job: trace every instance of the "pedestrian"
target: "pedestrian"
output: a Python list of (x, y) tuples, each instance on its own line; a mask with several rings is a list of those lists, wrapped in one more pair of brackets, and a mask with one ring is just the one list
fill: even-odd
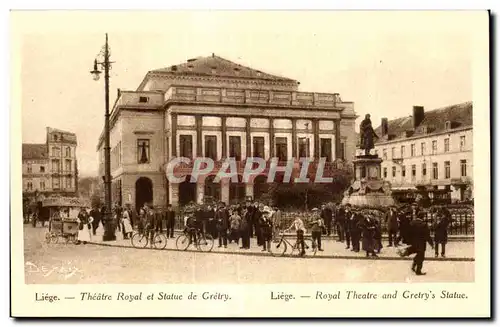
[(345, 216), (346, 214), (344, 209), (340, 203), (336, 203), (336, 207), (334, 210), (335, 225), (337, 230), (338, 239), (337, 242), (344, 242), (344, 241), (346, 237), (346, 223)]
[(362, 214), (359, 212), (354, 212), (350, 215), (348, 223), (349, 227), (348, 226), (351, 242), (352, 247), (351, 251), (358, 252), (360, 251), (361, 231), (361, 227), (360, 229), (359, 223), (363, 218)]
[(344, 213), (344, 219), (343, 223), (345, 236), (346, 244), (346, 248), (344, 249), (349, 249), (351, 246), (351, 222), (354, 218), (355, 213), (354, 213), (350, 204), (346, 204), (345, 206)]
[(269, 207), (264, 207), (261, 213), (262, 213), (259, 219), (259, 229), (261, 233), (261, 242), (263, 247), (262, 251), (266, 251), (271, 252), (272, 227), (271, 217), (270, 217), (272, 213)]
[(240, 235), (242, 240), (242, 244), (240, 248), (241, 249), (250, 249), (250, 232), (252, 220), (253, 212), (253, 210), (249, 209), (245, 209), (247, 210), (244, 210), (242, 219), (240, 227)]
[(230, 230), (229, 237), (230, 241), (234, 241), (238, 246), (239, 242), (240, 234), (241, 218), (239, 214), (238, 215), (238, 210), (234, 209), (231, 213), (230, 220)]
[(165, 215), (162, 209), (161, 208), (157, 208), (154, 210), (155, 220), (155, 232), (158, 233), (162, 233), (163, 231), (163, 224), (165, 219)]
[(434, 223), (434, 229), (435, 257), (438, 257), (439, 249), (439, 245), (441, 245), (441, 257), (445, 258), (446, 246), (448, 238), (448, 227), (451, 222), (451, 215), (448, 210), (443, 207), (438, 210), (436, 220)]
[(173, 238), (174, 236), (175, 218), (176, 214), (171, 204), (168, 204), (167, 206), (166, 217), (166, 221), (167, 237)]
[(405, 207), (401, 208), (398, 214), (399, 230), (399, 235), (396, 241), (396, 243), (402, 242), (403, 243), (409, 245), (410, 243), (410, 219), (411, 215), (407, 210)]
[(149, 240), (150, 247), (152, 248), (153, 247), (154, 239), (156, 224), (156, 219), (155, 210), (154, 210), (152, 205), (145, 205), (146, 219), (145, 225), (145, 229), (146, 235)]
[(255, 202), (254, 205), (254, 210), (252, 218), (254, 228), (258, 246), (262, 246), (263, 244), (262, 232), (260, 229), (260, 221), (262, 216), (262, 212), (263, 206), (259, 205), (259, 203)]
[(420, 214), (416, 219), (412, 220), (409, 226), (411, 238), (410, 241), (410, 246), (404, 250), (398, 252), (401, 257), (408, 256), (412, 254), (416, 254), (413, 260), (411, 268), (415, 273), (417, 275), (424, 275), (427, 273), (422, 272), (423, 264), (425, 258), (426, 244), (428, 243), (433, 249), (434, 246), (427, 223), (422, 219), (424, 214)]
[(92, 238), (91, 234), (92, 228), (91, 223), (93, 222), (93, 218), (89, 216), (86, 209), (82, 207), (77, 217), (78, 226), (77, 244), (84, 243), (82, 244), (87, 244), (87, 242), (90, 242)]
[(223, 246), (227, 248), (228, 239), (228, 235), (227, 233), (229, 226), (229, 216), (227, 211), (224, 205), (221, 204), (218, 209), (215, 213), (216, 228), (217, 228), (219, 244), (219, 248)]
[(321, 237), (322, 239), (323, 229), (325, 224), (324, 222), (324, 218), (322, 218), (323, 210), (320, 215), (318, 208), (313, 208), (312, 211), (311, 230), (311, 234), (313, 247), (312, 251), (314, 251), (317, 244), (317, 250), (319, 251), (323, 251)]
[(375, 252), (376, 247), (377, 247), (375, 238), (376, 230), (376, 223), (373, 217), (369, 215), (363, 217), (360, 213), (360, 220), (358, 224), (360, 229), (362, 232), (362, 248), (366, 253), (366, 257), (378, 257)]
[(282, 214), (281, 210), (277, 207), (274, 207), (273, 210), (272, 217), (271, 217), (273, 233), (272, 234), (272, 238), (275, 239), (279, 237), (279, 233), (282, 227)]
[(301, 219), (299, 215), (297, 215), (295, 219), (287, 230), (284, 230), (287, 232), (291, 230), (291, 229), (295, 229), (296, 233), (296, 246), (300, 246), (301, 252), (300, 251), (300, 256), (304, 256), (306, 252), (305, 253), (305, 248), (304, 235), (306, 231), (304, 223), (302, 219)]
[(332, 231), (332, 223), (333, 215), (332, 210), (329, 205), (328, 205), (323, 204), (321, 208), (321, 218), (322, 218), (324, 222), (323, 235), (325, 235), (330, 236)]
[(123, 230), (122, 228), (124, 239), (129, 239), (132, 235), (133, 230), (131, 220), (132, 222), (131, 213), (132, 211), (129, 203), (127, 203), (126, 206), (125, 210), (123, 210), (122, 219), (122, 224)]
[(388, 247), (392, 247), (393, 245), (397, 247), (399, 245), (398, 240), (398, 232), (399, 228), (397, 211), (395, 206), (391, 206), (385, 216), (385, 221), (387, 225), (388, 235)]

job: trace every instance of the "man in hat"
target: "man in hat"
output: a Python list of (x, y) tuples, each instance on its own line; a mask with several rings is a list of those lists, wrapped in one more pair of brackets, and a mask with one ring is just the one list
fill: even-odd
[(271, 217), (270, 217), (272, 213), (269, 207), (265, 206), (267, 207), (263, 207), (262, 212), (259, 219), (259, 228), (261, 235), (261, 242), (263, 247), (262, 251), (266, 251), (271, 252), (272, 227)]
[(425, 258), (426, 244), (428, 243), (433, 249), (434, 246), (427, 223), (423, 219), (426, 214), (422, 213), (414, 220), (412, 220), (409, 226), (411, 235), (410, 243), (410, 247), (409, 247), (403, 251), (399, 252), (399, 256), (408, 256), (415, 253), (411, 269), (415, 272), (416, 275), (425, 275), (426, 273), (422, 272), (423, 263)]
[(315, 248), (316, 243), (319, 251), (323, 251), (322, 246), (321, 240), (322, 232), (324, 225), (324, 221), (320, 213), (318, 208), (313, 208), (312, 211), (311, 229), (311, 233), (313, 245), (313, 250), (314, 252)]
[(341, 204), (337, 202), (334, 212), (335, 225), (337, 230), (338, 238), (337, 242), (344, 242), (346, 232), (345, 219), (345, 211)]
[(175, 217), (176, 214), (171, 204), (168, 204), (167, 206), (166, 217), (166, 223), (167, 235), (165, 236), (172, 238), (174, 237)]
[(389, 242), (388, 246), (391, 247), (393, 246), (393, 240), (394, 242), (394, 246), (398, 247), (398, 243), (397, 236), (399, 227), (397, 211), (395, 206), (391, 206), (386, 214), (385, 219), (386, 225), (387, 223), (388, 235), (388, 242)]
[(352, 208), (350, 204), (346, 204), (345, 206), (344, 215), (345, 236), (346, 242), (346, 249), (349, 249), (351, 246), (351, 222), (354, 218), (355, 213), (352, 210)]
[(321, 218), (323, 219), (325, 226), (324, 230), (324, 234), (328, 235), (329, 236), (331, 235), (332, 223), (333, 213), (332, 215), (332, 210), (330, 207), (330, 206), (323, 204), (321, 207)]
[(217, 228), (219, 244), (219, 248), (223, 246), (227, 248), (228, 239), (228, 235), (227, 232), (229, 228), (229, 214), (224, 204), (220, 203), (217, 210), (215, 213), (216, 228)]

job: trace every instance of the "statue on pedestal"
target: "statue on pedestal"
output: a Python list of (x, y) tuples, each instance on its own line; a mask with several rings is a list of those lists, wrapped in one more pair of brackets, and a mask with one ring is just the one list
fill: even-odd
[(361, 122), (360, 127), (360, 149), (362, 149), (365, 151), (365, 155), (369, 155), (370, 154), (370, 150), (374, 148), (374, 138), (379, 138), (374, 131), (372, 125), (370, 117), (370, 114), (366, 114), (365, 119)]

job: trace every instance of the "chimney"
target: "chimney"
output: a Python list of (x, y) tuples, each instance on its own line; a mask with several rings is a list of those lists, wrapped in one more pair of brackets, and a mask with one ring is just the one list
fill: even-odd
[(425, 117), (424, 111), (424, 107), (422, 106), (413, 106), (413, 128), (416, 129), (424, 119)]
[(382, 118), (381, 121), (381, 129), (382, 137), (388, 135), (388, 118)]

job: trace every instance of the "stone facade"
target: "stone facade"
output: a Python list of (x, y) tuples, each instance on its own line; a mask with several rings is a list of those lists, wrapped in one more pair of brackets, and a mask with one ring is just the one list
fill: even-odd
[[(352, 102), (341, 101), (339, 94), (297, 92), (298, 82), (289, 79), (273, 76), (238, 65), (216, 56), (188, 61), (184, 64), (149, 72), (136, 92), (120, 91), (111, 115), (110, 147), (113, 184), (121, 186), (113, 192), (113, 201), (130, 202), (134, 207), (150, 201), (155, 206), (165, 206), (168, 202), (176, 206), (191, 201), (201, 203), (208, 196), (227, 203), (255, 196), (253, 181), (234, 183), (224, 179), (219, 183), (212, 183), (213, 175), (200, 179), (195, 183), (175, 184), (166, 179), (166, 165), (174, 157), (212, 157), (218, 163), (228, 157), (236, 157), (240, 171), (247, 157), (260, 156), (267, 160), (278, 156), (283, 160), (299, 157), (301, 153), (316, 158), (327, 156), (329, 165), (335, 165), (339, 160), (351, 161), (354, 155), (356, 142), (354, 128), (356, 116)], [(100, 155), (100, 175), (104, 176), (104, 153), (102, 135), (97, 148)]]

